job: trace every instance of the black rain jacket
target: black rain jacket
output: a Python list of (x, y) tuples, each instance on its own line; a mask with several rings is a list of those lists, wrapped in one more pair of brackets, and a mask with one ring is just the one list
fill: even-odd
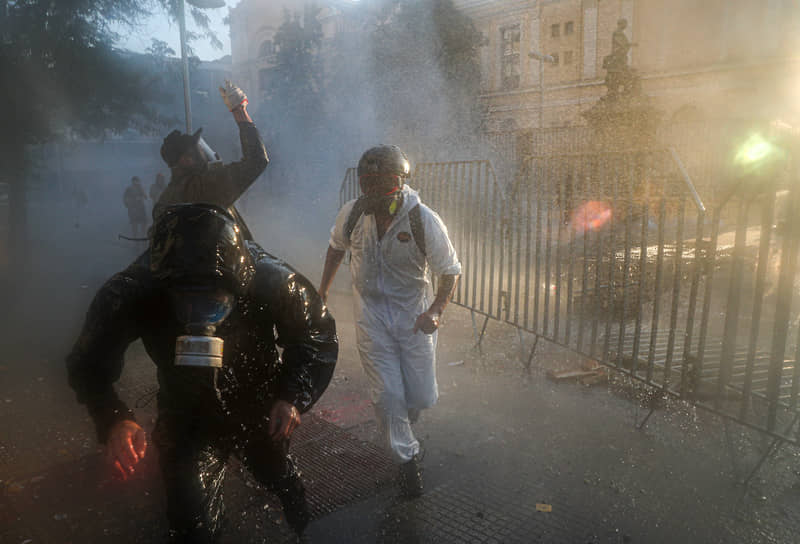
[(307, 411), (319, 398), (330, 382), (338, 355), (338, 344), (334, 320), (310, 282), (282, 261), (268, 254), (256, 243), (246, 242), (255, 266), (255, 275), (245, 294), (238, 297), (232, 313), (217, 328), (216, 335), (224, 340), (223, 367), (215, 377), (212, 369), (174, 366), (175, 339), (183, 333), (164, 292), (150, 274), (149, 250), (124, 271), (115, 275), (98, 291), (88, 311), (82, 332), (67, 359), (68, 379), (80, 403), (86, 404), (95, 423), (99, 441), (105, 443), (112, 426), (121, 419), (135, 419), (133, 414), (115, 392), (113, 385), (121, 376), (125, 352), (130, 343), (141, 337), (148, 354), (158, 366), (159, 414), (226, 424), (264, 426), (273, 400), (280, 399), (293, 403), (301, 413)]

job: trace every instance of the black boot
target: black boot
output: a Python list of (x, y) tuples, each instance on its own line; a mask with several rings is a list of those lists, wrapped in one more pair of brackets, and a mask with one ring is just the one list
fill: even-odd
[(303, 484), (299, 477), (295, 476), (287, 485), (281, 487), (277, 493), (281, 501), (285, 517), (288, 524), (295, 532), (299, 536), (301, 536), (310, 520), (310, 513), (305, 495), (305, 489)]
[(402, 495), (408, 498), (415, 498), (421, 496), (423, 489), (420, 461), (419, 455), (414, 455), (411, 460), (400, 465), (400, 487)]

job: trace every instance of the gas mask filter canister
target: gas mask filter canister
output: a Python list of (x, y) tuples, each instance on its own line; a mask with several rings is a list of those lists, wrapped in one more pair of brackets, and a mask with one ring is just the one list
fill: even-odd
[(173, 308), (179, 321), (184, 324), (186, 334), (180, 336), (176, 339), (175, 350), (175, 366), (222, 368), (224, 340), (215, 336), (216, 328), (232, 311), (235, 297), (224, 289), (184, 288), (169, 291)]
[(180, 366), (186, 366), (220, 368), (222, 367), (223, 347), (224, 342), (221, 338), (210, 336), (183, 335), (176, 338), (175, 353), (175, 365)]

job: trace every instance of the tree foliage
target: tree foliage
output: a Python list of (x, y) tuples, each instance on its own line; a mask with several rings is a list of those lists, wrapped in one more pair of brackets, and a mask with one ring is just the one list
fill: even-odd
[[(173, 17), (177, 11), (177, 0), (0, 0), (0, 127), (0, 158), (2, 181), (9, 183), (9, 262), (19, 262), (26, 249), (24, 170), (25, 145), (41, 143), (73, 134), (88, 137), (100, 136), (108, 129), (120, 131), (134, 125), (142, 128), (157, 122), (158, 114), (143, 107), (143, 103), (154, 91), (130, 57), (113, 46), (119, 37), (116, 30), (133, 32), (139, 23), (155, 9), (167, 10)], [(190, 10), (203, 35), (209, 36), (208, 20), (200, 10)]]
[(466, 134), (476, 134), (480, 121), (479, 93), (480, 83), (479, 48), (483, 38), (470, 19), (456, 8), (452, 0), (394, 0), (385, 2), (376, 26), (371, 35), (371, 72), (375, 85), (376, 109), (379, 119), (394, 131), (433, 136), (436, 141), (454, 143)]
[(318, 9), (311, 6), (306, 6), (302, 20), (299, 14), (284, 10), (284, 19), (273, 38), (275, 53), (275, 66), (264, 75), (265, 91), (264, 99), (270, 126), (297, 127), (310, 128), (321, 121), (321, 105), (322, 71), (319, 53), (322, 37), (322, 31), (316, 16)]
[(326, 75), (326, 108), (338, 130), (359, 147), (382, 141), (399, 144), (416, 158), (434, 159), (439, 155), (453, 156), (452, 150), (463, 148), (465, 141), (478, 134), (481, 121), (479, 50), (483, 38), (469, 17), (458, 10), (452, 0), (379, 0), (341, 8), (350, 27), (338, 35)]
[[(306, 150), (319, 147), (325, 138), (322, 133), (327, 126), (323, 116), (322, 99), (323, 72), (320, 57), (322, 31), (316, 16), (318, 10), (312, 6), (306, 6), (303, 15), (284, 10), (283, 21), (273, 36), (274, 65), (260, 73), (260, 104), (254, 118), (263, 131), (273, 159), (267, 172), (270, 187), (297, 190), (304, 180), (312, 179), (315, 174), (309, 170)], [(252, 90), (250, 95), (256, 95), (257, 90)]]
[(169, 57), (174, 57), (176, 54), (175, 50), (170, 47), (166, 42), (152, 37), (151, 41), (151, 45), (146, 49), (146, 53), (152, 56), (155, 61), (162, 61)]
[(113, 48), (114, 32), (109, 29), (112, 16), (121, 21), (131, 21), (146, 14), (139, 2), (130, 1), (112, 2), (94, 2), (71, 0), (61, 2), (27, 1), (7, 1), (3, 27), (3, 39), (0, 48), (0, 71), (3, 75), (0, 97), (4, 106), (0, 111), (2, 125), (15, 127), (13, 139), (26, 143), (34, 143), (48, 139), (68, 126), (82, 133), (92, 133), (92, 128), (119, 126), (122, 117), (129, 114), (137, 87)]
[[(177, 10), (177, 0), (0, 0), (0, 72), (3, 76), (0, 86), (0, 100), (4, 105), (0, 118), (4, 126), (15, 126), (14, 134), (1, 136), (23, 144), (42, 142), (69, 131), (86, 136), (97, 136), (107, 129), (124, 130), (133, 119), (140, 125), (147, 119), (147, 112), (142, 109), (142, 101), (149, 96), (149, 89), (138, 71), (114, 45), (119, 36), (115, 28), (133, 32), (139, 23), (155, 9), (165, 10), (174, 15)], [(200, 10), (190, 10), (203, 36), (216, 38), (208, 27), (208, 17)]]

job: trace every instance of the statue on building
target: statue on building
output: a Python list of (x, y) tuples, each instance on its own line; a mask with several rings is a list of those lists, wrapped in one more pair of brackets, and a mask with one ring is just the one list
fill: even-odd
[(628, 25), (627, 19), (618, 19), (617, 27), (612, 36), (612, 46), (610, 54), (604, 57), (602, 66), (607, 72), (605, 83), (608, 92), (592, 106), (581, 114), (595, 131), (594, 140), (602, 149), (645, 149), (656, 145), (655, 136), (662, 114), (653, 104), (651, 98), (642, 91), (641, 80), (636, 70), (630, 67), (628, 57), (631, 47), (636, 47), (635, 43), (630, 42), (625, 32)]
[(603, 62), (603, 68), (607, 70), (605, 82), (608, 89), (608, 93), (609, 97), (615, 97), (623, 93), (630, 93), (634, 91), (638, 88), (638, 79), (628, 63), (628, 54), (632, 46), (637, 45), (630, 42), (625, 32), (627, 25), (627, 20), (623, 18), (618, 20), (617, 27), (612, 36), (612, 49), (610, 54), (604, 57)]

